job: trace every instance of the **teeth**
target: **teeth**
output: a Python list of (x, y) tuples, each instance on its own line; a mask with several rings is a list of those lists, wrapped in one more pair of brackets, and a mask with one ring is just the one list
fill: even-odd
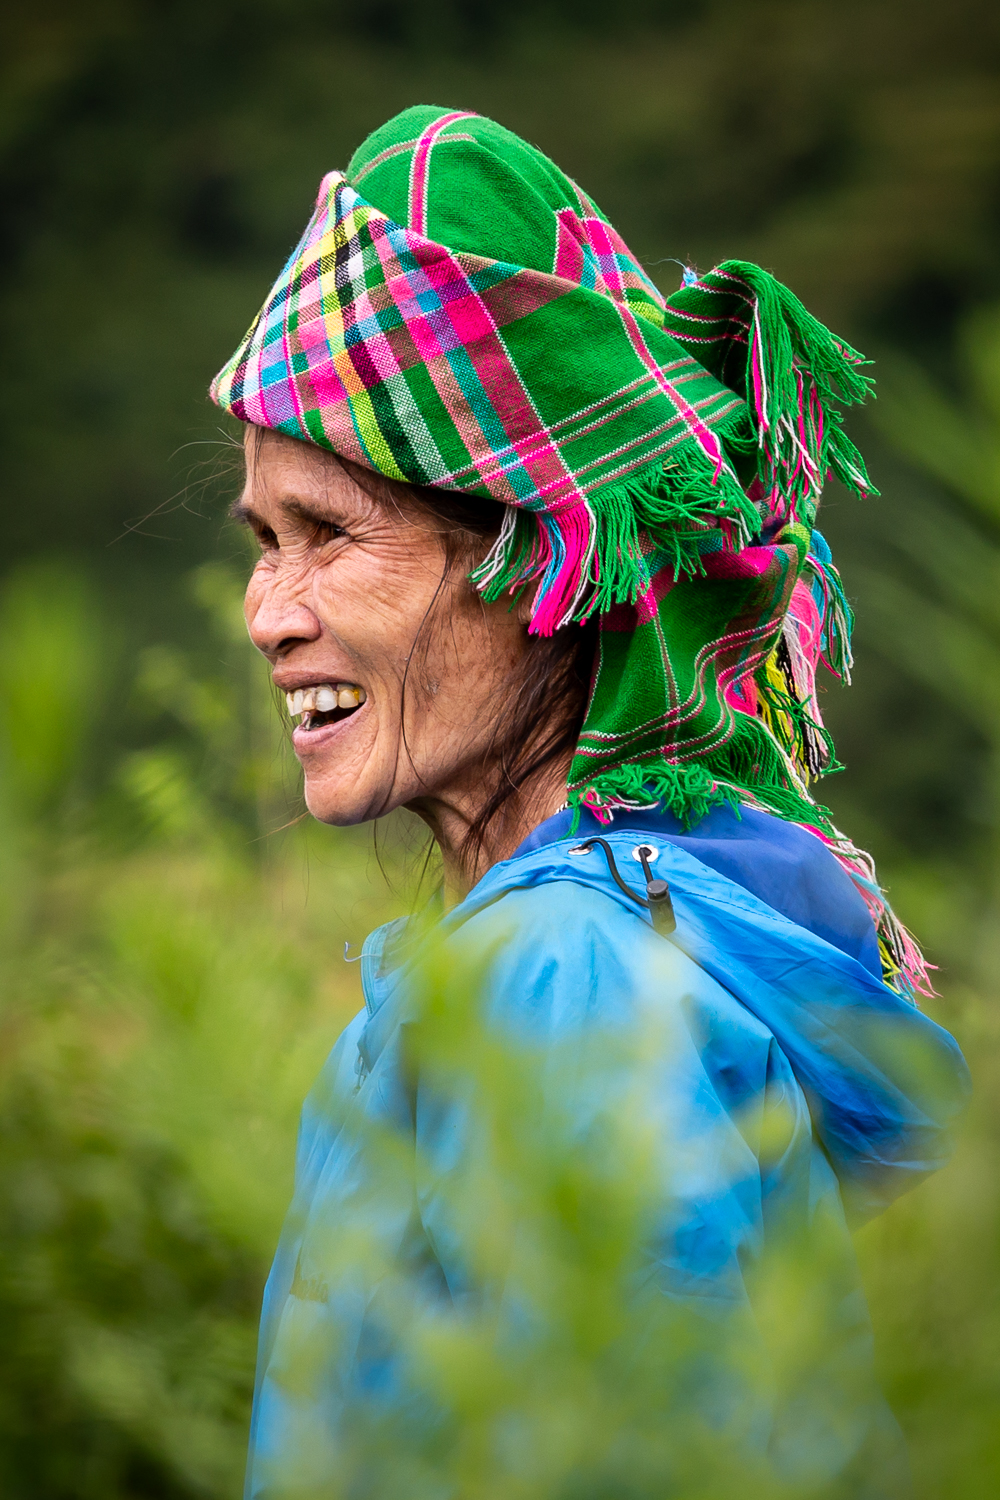
[(322, 713), (332, 712), (336, 709), (354, 709), (365, 703), (367, 695), (364, 689), (354, 684), (339, 682), (322, 684), (286, 693), (286, 701), (289, 714), (293, 717), (307, 716), (317, 712)]

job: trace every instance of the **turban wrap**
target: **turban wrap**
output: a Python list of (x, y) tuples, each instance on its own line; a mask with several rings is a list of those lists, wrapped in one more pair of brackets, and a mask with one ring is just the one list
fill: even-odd
[(593, 201), (538, 150), (488, 118), (423, 105), (405, 111), (367, 137), (346, 168), (323, 178), (311, 219), (247, 335), (212, 385), (213, 400), (237, 417), (323, 447), (390, 479), (482, 495), (508, 507), (498, 541), (472, 577), (488, 599), (531, 588), (531, 630), (544, 635), (599, 615), (599, 645), (588, 711), (569, 773), (568, 800), (608, 821), (616, 808), (663, 804), (688, 823), (719, 802), (748, 803), (809, 827), (830, 845), (863, 890), (880, 928), (887, 978), (910, 987), (927, 988), (920, 955), (883, 900), (869, 859), (840, 835), (809, 793), (810, 782), (837, 764), (817, 706), (814, 679), (818, 661), (847, 677), (851, 614), (814, 517), (828, 473), (861, 495), (871, 490), (862, 460), (842, 428), (841, 410), (872, 388), (862, 356), (813, 318), (792, 293), (757, 265), (727, 260), (703, 275), (686, 268), (681, 288), (665, 298)]

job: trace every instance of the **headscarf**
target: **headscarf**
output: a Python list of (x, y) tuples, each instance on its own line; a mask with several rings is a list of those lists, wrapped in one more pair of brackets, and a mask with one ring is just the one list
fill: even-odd
[(665, 298), (590, 198), (538, 150), (491, 120), (463, 111), (418, 105), (370, 134), (346, 168), (323, 178), (311, 219), (248, 333), (211, 387), (212, 399), (239, 418), (324, 447), (391, 479), (482, 495), (508, 507), (497, 543), (471, 577), (489, 600), (531, 587), (531, 631), (544, 635), (599, 615), (599, 646), (590, 702), (568, 778), (568, 801), (609, 821), (617, 808), (666, 805), (688, 823), (719, 802), (758, 806), (813, 829), (850, 870), (874, 912), (889, 981), (927, 992), (924, 961), (885, 903), (869, 860), (838, 832), (807, 786), (837, 764), (814, 694), (817, 663), (849, 677), (851, 614), (827, 547), (813, 523), (828, 473), (861, 495), (872, 492), (863, 462), (841, 426), (841, 407), (864, 399), (872, 385), (860, 354), (828, 331), (770, 273), (743, 261), (726, 261), (703, 275), (685, 268), (682, 287)]

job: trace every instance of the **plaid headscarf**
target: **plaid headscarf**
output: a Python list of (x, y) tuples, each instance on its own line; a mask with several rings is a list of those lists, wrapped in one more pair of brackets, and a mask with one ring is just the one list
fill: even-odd
[(592, 200), (539, 151), (489, 119), (425, 105), (407, 110), (368, 137), (346, 169), (324, 177), (310, 222), (241, 345), (211, 386), (214, 401), (237, 417), (319, 445), (390, 478), (492, 497), (508, 507), (499, 540), (473, 577), (488, 599), (532, 586), (531, 630), (544, 634), (599, 614), (600, 644), (591, 701), (569, 776), (569, 801), (609, 820), (616, 807), (666, 804), (688, 822), (721, 801), (752, 803), (814, 829), (850, 869), (879, 920), (888, 974), (925, 986), (919, 956), (886, 907), (868, 860), (842, 837), (808, 793), (808, 781), (836, 764), (814, 697), (817, 661), (848, 675), (850, 612), (814, 519), (824, 479), (831, 472), (860, 494), (870, 490), (862, 461), (841, 427), (839, 407), (863, 399), (872, 385), (859, 354), (820, 325), (788, 290), (755, 265), (731, 260), (702, 275), (686, 269), (682, 288), (665, 299)]

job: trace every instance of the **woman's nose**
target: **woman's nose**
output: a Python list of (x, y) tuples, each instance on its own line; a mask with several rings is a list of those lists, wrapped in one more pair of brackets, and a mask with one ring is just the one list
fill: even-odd
[(257, 649), (272, 661), (285, 654), (296, 644), (310, 642), (319, 638), (323, 627), (314, 611), (291, 592), (280, 577), (275, 576), (266, 581), (251, 577), (244, 600), (244, 611), (250, 637)]

